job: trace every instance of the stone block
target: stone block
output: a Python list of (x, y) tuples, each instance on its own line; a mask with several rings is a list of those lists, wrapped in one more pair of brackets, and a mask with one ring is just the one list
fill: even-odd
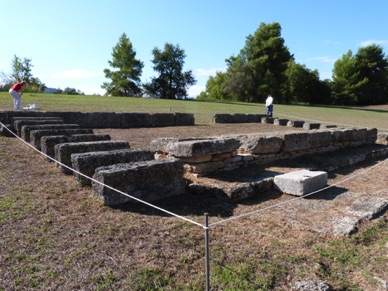
[(302, 128), (304, 123), (305, 123), (305, 121), (299, 120), (290, 120), (289, 122), (288, 120), (287, 126), (292, 127), (298, 128)]
[[(91, 185), (91, 180), (87, 177), (92, 177), (95, 173), (95, 169), (101, 167), (105, 166), (109, 166), (120, 163), (127, 163), (143, 161), (149, 160), (153, 160), (153, 153), (148, 150), (140, 150), (125, 149), (121, 150), (101, 151), (94, 152), (71, 154), (71, 161), (73, 169), (78, 172), (73, 173), (74, 177), (83, 185)], [(84, 175), (88, 176), (86, 177), (82, 175)]]
[(86, 133), (81, 135), (81, 132), (73, 132), (78, 134), (70, 135), (65, 135), (43, 136), (41, 139), (41, 151), (45, 154), (54, 159), (55, 159), (55, 145), (63, 143), (71, 143), (82, 142), (99, 141), (110, 140), (110, 135), (97, 135), (90, 133), (91, 129), (82, 129)]
[(71, 174), (73, 170), (71, 170), (66, 167), (72, 168), (71, 159), (71, 155), (76, 153), (80, 153), (100, 151), (116, 150), (121, 149), (129, 149), (130, 147), (127, 141), (96, 141), (94, 142), (67, 143), (56, 144), (54, 148), (55, 150), (55, 159), (58, 161), (57, 166), (66, 174)]
[(261, 119), (261, 123), (266, 124), (274, 124), (274, 118), (270, 117), (262, 117)]
[(305, 122), (303, 125), (303, 129), (310, 130), (315, 129), (319, 129), (321, 124), (319, 123), (309, 123)]
[(30, 142), (30, 132), (33, 130), (53, 129), (70, 129), (79, 128), (81, 127), (77, 124), (49, 124), (45, 125), (26, 125), (22, 126), (21, 131), (21, 138), (27, 142)]
[(14, 129), (15, 127), (16, 132), (19, 137), (21, 136), (21, 130), (22, 126), (27, 125), (33, 125), (52, 124), (63, 124), (64, 122), (62, 118), (48, 118), (50, 119), (44, 118), (38, 118), (40, 119), (34, 118), (29, 118), (27, 119), (22, 119), (16, 120), (13, 124)]
[(186, 191), (186, 184), (183, 178), (183, 165), (181, 161), (174, 159), (169, 159), (162, 161), (153, 160), (131, 163), (117, 164), (110, 166), (97, 168), (93, 177), (92, 186), (93, 192), (95, 196), (102, 200), (104, 204), (112, 206), (130, 202), (138, 202), (138, 201), (109, 188), (104, 185), (107, 185), (122, 192), (141, 200), (149, 202), (156, 201), (171, 196), (182, 194)]
[(76, 134), (93, 134), (93, 130), (91, 129), (79, 128), (75, 128), (73, 129), (50, 129), (36, 130), (32, 130), (30, 133), (30, 143), (35, 147), (40, 150), (42, 149), (41, 145), (41, 141), (42, 137), (47, 136), (52, 136), (63, 135), (68, 136)]
[(154, 113), (152, 114), (151, 115), (152, 125), (153, 127), (157, 127), (174, 126), (175, 124), (175, 118), (173, 113)]
[(147, 113), (129, 113), (123, 112), (125, 113), (117, 113), (117, 114), (120, 118), (120, 122), (121, 128), (137, 128), (148, 127), (152, 127), (152, 118), (151, 114)]
[(310, 147), (313, 148), (321, 148), (329, 146), (331, 143), (331, 132), (329, 131), (315, 131), (310, 133)]
[(310, 148), (310, 133), (301, 132), (299, 133), (289, 133), (284, 135), (284, 146), (283, 151), (286, 152), (292, 152), (297, 151), (306, 150)]
[(321, 171), (317, 171), (301, 170), (288, 173), (281, 175), (275, 176), (274, 181), (274, 187), (284, 193), (297, 196), (301, 196), (312, 192), (320, 189), (326, 186), (328, 177), (327, 172)]
[(248, 135), (246, 138), (242, 139), (240, 149), (244, 151), (245, 152), (249, 152), (255, 154), (259, 154), (278, 153), (281, 149), (283, 143), (283, 139), (281, 137), (275, 136), (265, 136), (259, 135), (261, 136), (253, 135)]
[(119, 128), (120, 126), (121, 121), (120, 116), (119, 116), (114, 112), (89, 112), (87, 113), (88, 119), (88, 127), (91, 128)]
[(205, 156), (211, 154), (217, 154), (228, 153), (232, 152), (237, 151), (240, 145), (240, 141), (235, 138), (220, 138), (218, 139), (208, 139), (198, 140), (184, 141), (172, 143), (168, 144), (168, 148), (169, 156), (176, 157), (192, 157)]
[(327, 124), (321, 124), (319, 128), (320, 129), (328, 129), (337, 128), (337, 125)]
[(195, 119), (194, 114), (188, 113), (174, 113), (174, 125), (177, 126), (185, 126), (194, 125), (195, 123)]
[(274, 121), (274, 125), (286, 126), (288, 124), (289, 120), (287, 119), (283, 119), (275, 118)]
[(376, 142), (377, 144), (388, 145), (388, 133), (387, 133), (382, 132), (378, 133)]

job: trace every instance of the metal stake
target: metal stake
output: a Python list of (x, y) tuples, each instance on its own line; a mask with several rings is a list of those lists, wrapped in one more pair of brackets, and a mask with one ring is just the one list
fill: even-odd
[(208, 213), (205, 213), (205, 250), (206, 268), (206, 290), (209, 291), (210, 291), (210, 272), (209, 253), (209, 245), (208, 226)]

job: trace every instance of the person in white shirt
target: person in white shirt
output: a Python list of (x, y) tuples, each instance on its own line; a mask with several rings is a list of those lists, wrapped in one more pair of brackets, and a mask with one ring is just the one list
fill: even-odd
[(266, 114), (270, 116), (271, 117), (272, 117), (273, 111), (273, 97), (270, 95), (269, 94), (266, 100)]

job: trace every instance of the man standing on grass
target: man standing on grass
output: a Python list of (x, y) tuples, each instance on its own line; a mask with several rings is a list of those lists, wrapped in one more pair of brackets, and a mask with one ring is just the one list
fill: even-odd
[(9, 93), (13, 96), (14, 100), (14, 106), (15, 110), (20, 110), (21, 102), (21, 94), (20, 92), (22, 91), (26, 84), (26, 82), (22, 81), (24, 82), (18, 82), (11, 87), (9, 91)]
[(273, 111), (273, 97), (270, 95), (269, 94), (266, 100), (266, 114), (270, 116), (271, 117), (272, 117)]

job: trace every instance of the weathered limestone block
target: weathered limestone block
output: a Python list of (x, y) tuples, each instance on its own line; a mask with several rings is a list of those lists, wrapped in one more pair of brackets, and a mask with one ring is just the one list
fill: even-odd
[(343, 142), (347, 142), (352, 140), (352, 133), (353, 129), (346, 128), (342, 128), (340, 129), (334, 129), (331, 131), (332, 135), (332, 142), (338, 142), (342, 143)]
[(337, 128), (337, 125), (325, 124), (321, 124), (319, 128), (320, 129), (328, 129)]
[(194, 157), (203, 156), (211, 154), (219, 154), (232, 152), (237, 151), (240, 145), (240, 141), (235, 138), (221, 138), (217, 139), (207, 139), (199, 140), (185, 141), (173, 143), (168, 144), (168, 148), (169, 156), (174, 157)]
[[(93, 134), (91, 129), (81, 129), (77, 130), (73, 130), (79, 132), (74, 132), (74, 135), (53, 135), (43, 136), (41, 139), (41, 151), (45, 154), (54, 159), (55, 157), (55, 145), (63, 143), (84, 142), (97, 141), (110, 140), (110, 135), (97, 135)], [(83, 135), (81, 131), (85, 131)]]
[(377, 139), (378, 132), (377, 128), (368, 128), (367, 131), (366, 143), (368, 144), (372, 144), (376, 143)]
[(122, 113), (117, 113), (117, 114), (120, 118), (121, 129), (122, 128), (134, 128), (151, 127), (152, 125), (152, 118), (151, 114), (147, 113), (130, 113), (124, 112)]
[(275, 118), (274, 121), (274, 125), (286, 126), (288, 124), (289, 120), (287, 119), (283, 119)]
[(321, 124), (319, 123), (309, 123), (305, 122), (303, 125), (303, 129), (310, 130), (315, 129), (319, 129)]
[(174, 125), (177, 126), (181, 126), (194, 125), (195, 123), (195, 119), (194, 114), (188, 113), (174, 113)]
[(74, 129), (50, 129), (36, 130), (32, 130), (30, 133), (30, 143), (35, 147), (40, 150), (41, 150), (41, 141), (42, 137), (47, 136), (65, 135), (68, 136), (76, 134), (93, 134), (93, 130), (91, 129), (80, 128), (76, 128)]
[(365, 128), (355, 128), (352, 130), (352, 134), (351, 141), (359, 141), (366, 142), (367, 138), (367, 129)]
[(255, 154), (259, 154), (278, 153), (281, 149), (283, 143), (283, 139), (281, 137), (275, 136), (252, 135), (247, 135), (246, 138), (241, 139), (241, 144), (240, 149), (244, 152), (249, 152)]
[(328, 177), (327, 172), (319, 171), (300, 170), (288, 173), (281, 175), (275, 176), (274, 181), (274, 187), (284, 193), (297, 196), (301, 196), (312, 192), (320, 189), (326, 186)]
[(138, 199), (150, 202), (158, 200), (167, 197), (181, 194), (185, 192), (185, 181), (183, 178), (183, 165), (181, 161), (174, 159), (160, 161), (154, 160), (137, 162), (133, 163), (117, 164), (110, 166), (97, 168), (93, 177), (92, 187), (94, 195), (103, 201), (105, 205), (113, 206), (129, 202), (137, 202), (136, 200), (104, 186), (104, 184), (125, 193)]
[(0, 136), (11, 137), (13, 137), (13, 130), (11, 124), (3, 124), (5, 125), (0, 125)]
[(307, 133), (302, 132), (298, 133), (289, 133), (284, 135), (284, 146), (283, 151), (286, 152), (292, 152), (297, 151), (306, 150), (310, 148), (310, 133)]
[(119, 116), (114, 112), (87, 112), (88, 123), (88, 127), (93, 128), (119, 128), (120, 126), (121, 121), (120, 116)]
[(305, 123), (305, 121), (297, 120), (290, 120), (289, 122), (288, 120), (287, 126), (292, 127), (298, 128), (302, 128), (304, 123)]
[(377, 136), (376, 144), (377, 142), (377, 144), (388, 145), (388, 133), (380, 132), (379, 132)]
[[(127, 163), (143, 161), (149, 160), (153, 160), (153, 153), (148, 150), (142, 150), (122, 149), (124, 150), (101, 151), (95, 152), (81, 153), (71, 154), (71, 161), (73, 169), (77, 171), (73, 173), (74, 177), (84, 186), (91, 185), (91, 181), (88, 177), (93, 177), (96, 168), (105, 166), (109, 166), (120, 163)], [(88, 176), (86, 177), (82, 175), (84, 175)]]
[(184, 169), (188, 172), (196, 174), (206, 174), (215, 172), (220, 171), (223, 167), (224, 169), (225, 163), (222, 161), (212, 161), (214, 162), (209, 162), (193, 164), (184, 164)]
[(388, 207), (388, 198), (378, 197), (364, 197), (354, 201), (351, 205), (346, 208), (345, 211), (362, 219), (366, 219), (371, 220), (376, 218), (383, 214), (387, 211)]
[(53, 129), (64, 129), (79, 128), (81, 127), (77, 124), (49, 124), (45, 125), (26, 125), (22, 126), (21, 131), (21, 138), (27, 142), (30, 142), (30, 132), (33, 130)]
[(266, 124), (274, 124), (274, 118), (270, 117), (262, 117), (261, 119), (261, 123)]
[(315, 131), (310, 133), (310, 147), (313, 148), (321, 148), (329, 146), (331, 143), (331, 139), (332, 139), (330, 131)]
[(155, 127), (174, 126), (175, 122), (175, 118), (173, 113), (154, 113), (152, 114), (151, 114), (152, 126)]
[(55, 159), (58, 161), (57, 166), (66, 174), (70, 174), (73, 172), (66, 167), (72, 167), (71, 160), (71, 154), (80, 153), (99, 151), (104, 151), (122, 149), (129, 149), (130, 145), (125, 141), (96, 141), (94, 142), (70, 143), (64, 143), (55, 145)]
[(235, 113), (237, 114), (215, 114), (212, 118), (213, 122), (216, 123), (239, 123), (260, 122), (262, 117), (267, 117), (267, 115), (265, 114), (239, 114)]
[(203, 138), (159, 138), (152, 141), (151, 140), (150, 146), (150, 150), (154, 152), (163, 153), (168, 153), (169, 151), (169, 145), (173, 143), (187, 141), (194, 141), (203, 140)]
[(30, 118), (28, 119), (20, 119), (15, 121), (14, 124), (13, 124), (18, 136), (20, 137), (21, 135), (21, 130), (22, 126), (26, 125), (30, 125), (55, 124), (63, 124), (64, 122), (62, 118), (52, 118), (48, 119), (42, 118), (37, 119), (35, 118)]

